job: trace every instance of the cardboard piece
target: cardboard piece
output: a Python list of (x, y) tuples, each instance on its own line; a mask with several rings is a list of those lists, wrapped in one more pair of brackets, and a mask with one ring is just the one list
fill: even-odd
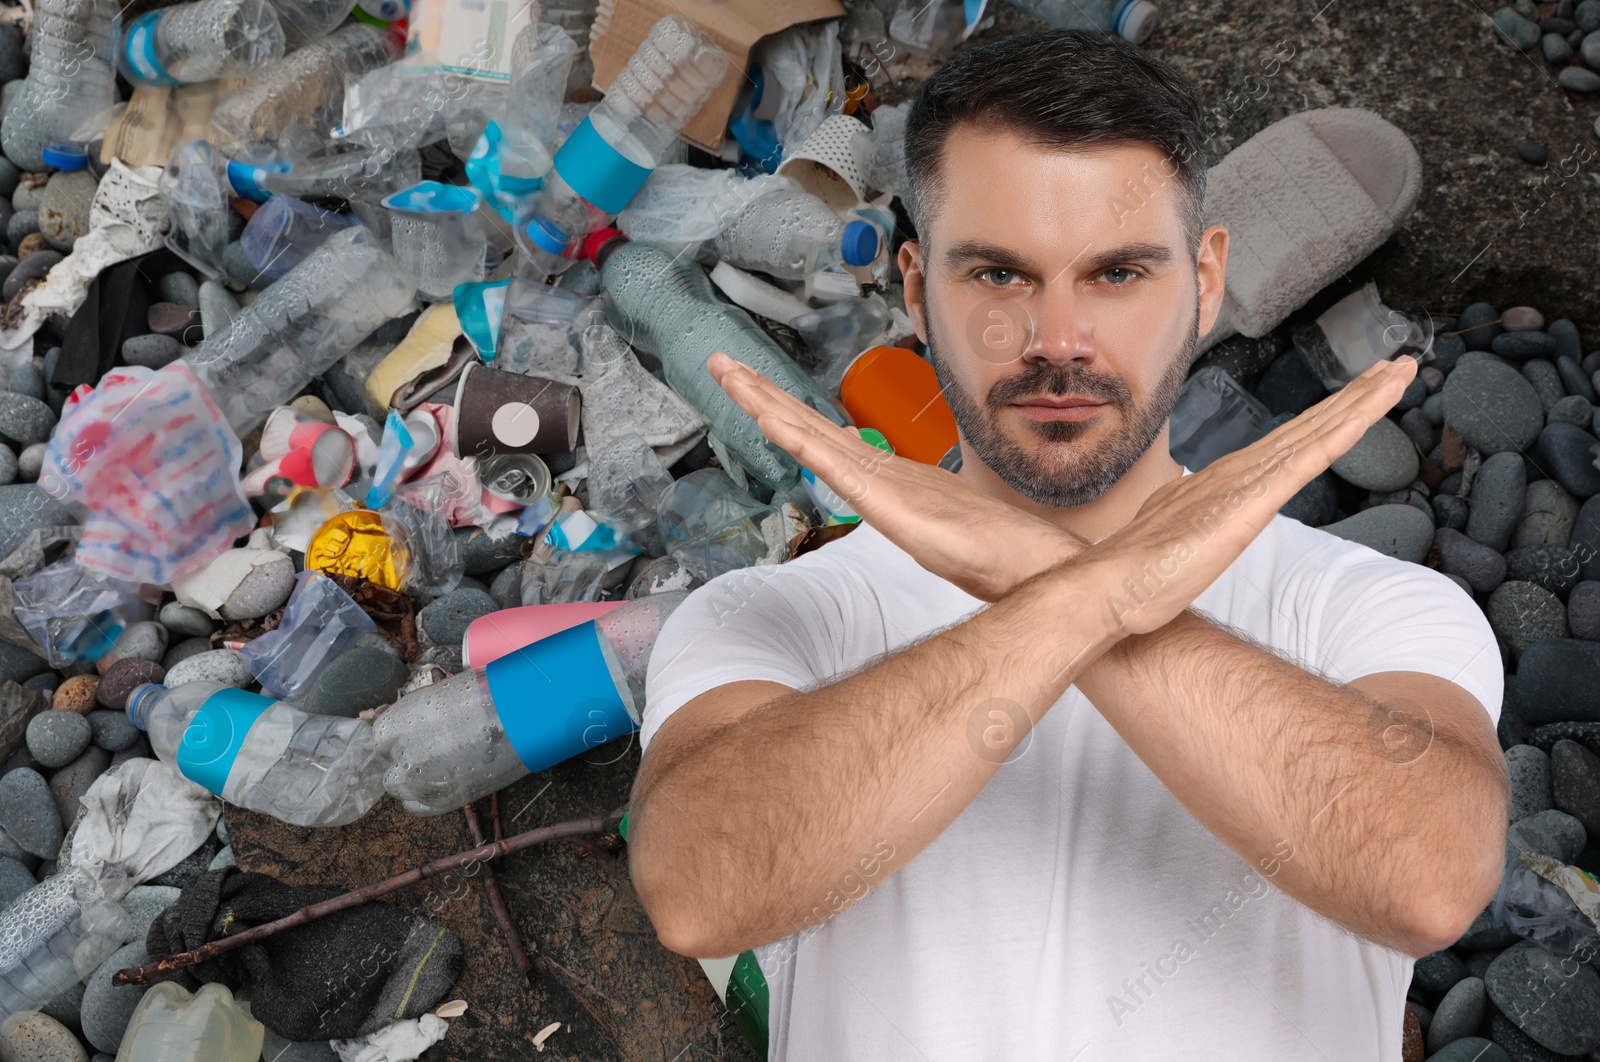
[(136, 86), (124, 110), (108, 126), (104, 136), (100, 161), (106, 166), (114, 156), (130, 166), (151, 165), (165, 167), (176, 142), (187, 139), (209, 139), (211, 110), (227, 95), (247, 82), (247, 78), (229, 78), (165, 88), (142, 84)]
[(590, 53), (594, 67), (593, 87), (606, 92), (656, 22), (667, 14), (678, 14), (692, 21), (722, 47), (729, 57), (729, 74), (682, 132), (683, 138), (712, 153), (719, 152), (736, 99), (747, 80), (745, 73), (753, 46), (762, 38), (803, 23), (844, 17), (846, 12), (837, 0), (786, 0), (781, 5), (770, 0), (601, 0), (591, 36)]

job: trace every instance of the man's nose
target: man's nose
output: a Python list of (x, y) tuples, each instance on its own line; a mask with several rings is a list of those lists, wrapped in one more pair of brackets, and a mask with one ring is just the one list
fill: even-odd
[(1097, 356), (1094, 320), (1084, 300), (1074, 291), (1070, 282), (1063, 280), (1045, 284), (1036, 296), (1029, 300), (1030, 327), (1021, 352), (1021, 360), (1028, 363), (1092, 362)]

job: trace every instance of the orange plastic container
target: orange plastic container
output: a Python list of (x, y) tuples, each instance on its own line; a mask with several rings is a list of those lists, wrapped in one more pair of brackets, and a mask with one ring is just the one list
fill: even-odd
[(840, 386), (840, 399), (858, 427), (876, 429), (889, 441), (895, 454), (924, 463), (937, 464), (958, 441), (957, 421), (943, 395), (933, 366), (909, 349), (879, 345), (861, 354), (845, 373)]

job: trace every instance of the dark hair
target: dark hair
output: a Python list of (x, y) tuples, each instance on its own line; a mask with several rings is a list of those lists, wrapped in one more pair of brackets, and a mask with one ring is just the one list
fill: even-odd
[(1198, 254), (1207, 177), (1201, 133), (1203, 111), (1192, 84), (1175, 68), (1112, 34), (1075, 30), (1031, 32), (965, 51), (940, 67), (923, 86), (909, 112), (904, 140), (910, 190), (907, 207), (920, 232), (940, 202), (940, 158), (952, 128), (967, 122), (1016, 132), (1044, 148), (1065, 148), (1090, 143), (1143, 142), (1159, 147), (1170, 161), (1159, 179), (1178, 178), (1186, 197), (1185, 227), (1191, 254)]

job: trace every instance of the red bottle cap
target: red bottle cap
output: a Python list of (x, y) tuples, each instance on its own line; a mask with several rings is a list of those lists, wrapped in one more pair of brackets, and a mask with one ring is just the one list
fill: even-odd
[(580, 244), (580, 257), (594, 262), (598, 266), (602, 264), (603, 250), (607, 245), (615, 241), (623, 241), (627, 239), (619, 230), (611, 226), (606, 226), (587, 235)]

